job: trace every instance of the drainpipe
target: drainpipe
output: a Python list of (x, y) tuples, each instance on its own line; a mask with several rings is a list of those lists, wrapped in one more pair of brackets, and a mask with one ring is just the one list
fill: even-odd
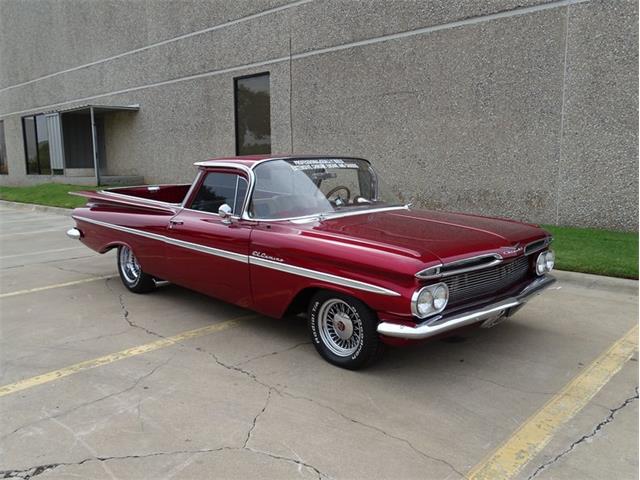
[(92, 143), (93, 161), (94, 165), (96, 186), (100, 186), (100, 174), (98, 157), (97, 148), (97, 133), (95, 121), (94, 108), (90, 106), (91, 133), (92, 131)]

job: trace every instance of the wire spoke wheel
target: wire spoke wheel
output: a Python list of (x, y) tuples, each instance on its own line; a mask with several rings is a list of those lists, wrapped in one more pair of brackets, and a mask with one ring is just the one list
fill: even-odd
[(125, 280), (130, 284), (136, 284), (140, 278), (141, 270), (139, 263), (130, 248), (124, 246), (119, 249), (119, 256), (121, 273)]
[(327, 301), (322, 305), (318, 313), (320, 337), (328, 349), (336, 355), (343, 357), (348, 357), (354, 354), (357, 350), (362, 339), (363, 331), (362, 323), (355, 309), (341, 299), (334, 298)]

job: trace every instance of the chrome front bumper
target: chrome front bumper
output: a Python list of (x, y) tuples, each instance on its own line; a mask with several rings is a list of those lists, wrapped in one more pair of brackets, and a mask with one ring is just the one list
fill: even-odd
[(381, 321), (377, 328), (378, 333), (384, 336), (416, 340), (426, 339), (461, 327), (497, 317), (503, 315), (508, 317), (523, 305), (531, 298), (555, 282), (555, 278), (549, 275), (545, 275), (534, 280), (524, 288), (516, 295), (482, 307), (449, 316), (445, 315), (438, 315), (414, 326), (410, 326)]

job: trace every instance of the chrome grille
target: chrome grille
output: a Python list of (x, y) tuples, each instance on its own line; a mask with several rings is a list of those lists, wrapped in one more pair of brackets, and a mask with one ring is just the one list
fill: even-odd
[(442, 280), (449, 288), (450, 294), (449, 303), (452, 304), (465, 300), (473, 299), (499, 292), (517, 283), (526, 277), (529, 267), (528, 258), (524, 256), (515, 260), (492, 267), (480, 270), (454, 275), (448, 278)]

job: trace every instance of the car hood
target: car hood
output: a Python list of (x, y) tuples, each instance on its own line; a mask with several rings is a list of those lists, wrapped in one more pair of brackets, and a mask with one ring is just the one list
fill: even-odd
[(338, 241), (363, 243), (370, 247), (382, 249), (416, 258), (427, 264), (437, 261), (444, 263), (459, 260), (484, 253), (497, 252), (506, 258), (522, 254), (524, 246), (528, 243), (547, 236), (547, 233), (536, 225), (501, 219), (464, 214), (411, 209), (369, 213), (327, 219), (314, 225), (309, 233)]

